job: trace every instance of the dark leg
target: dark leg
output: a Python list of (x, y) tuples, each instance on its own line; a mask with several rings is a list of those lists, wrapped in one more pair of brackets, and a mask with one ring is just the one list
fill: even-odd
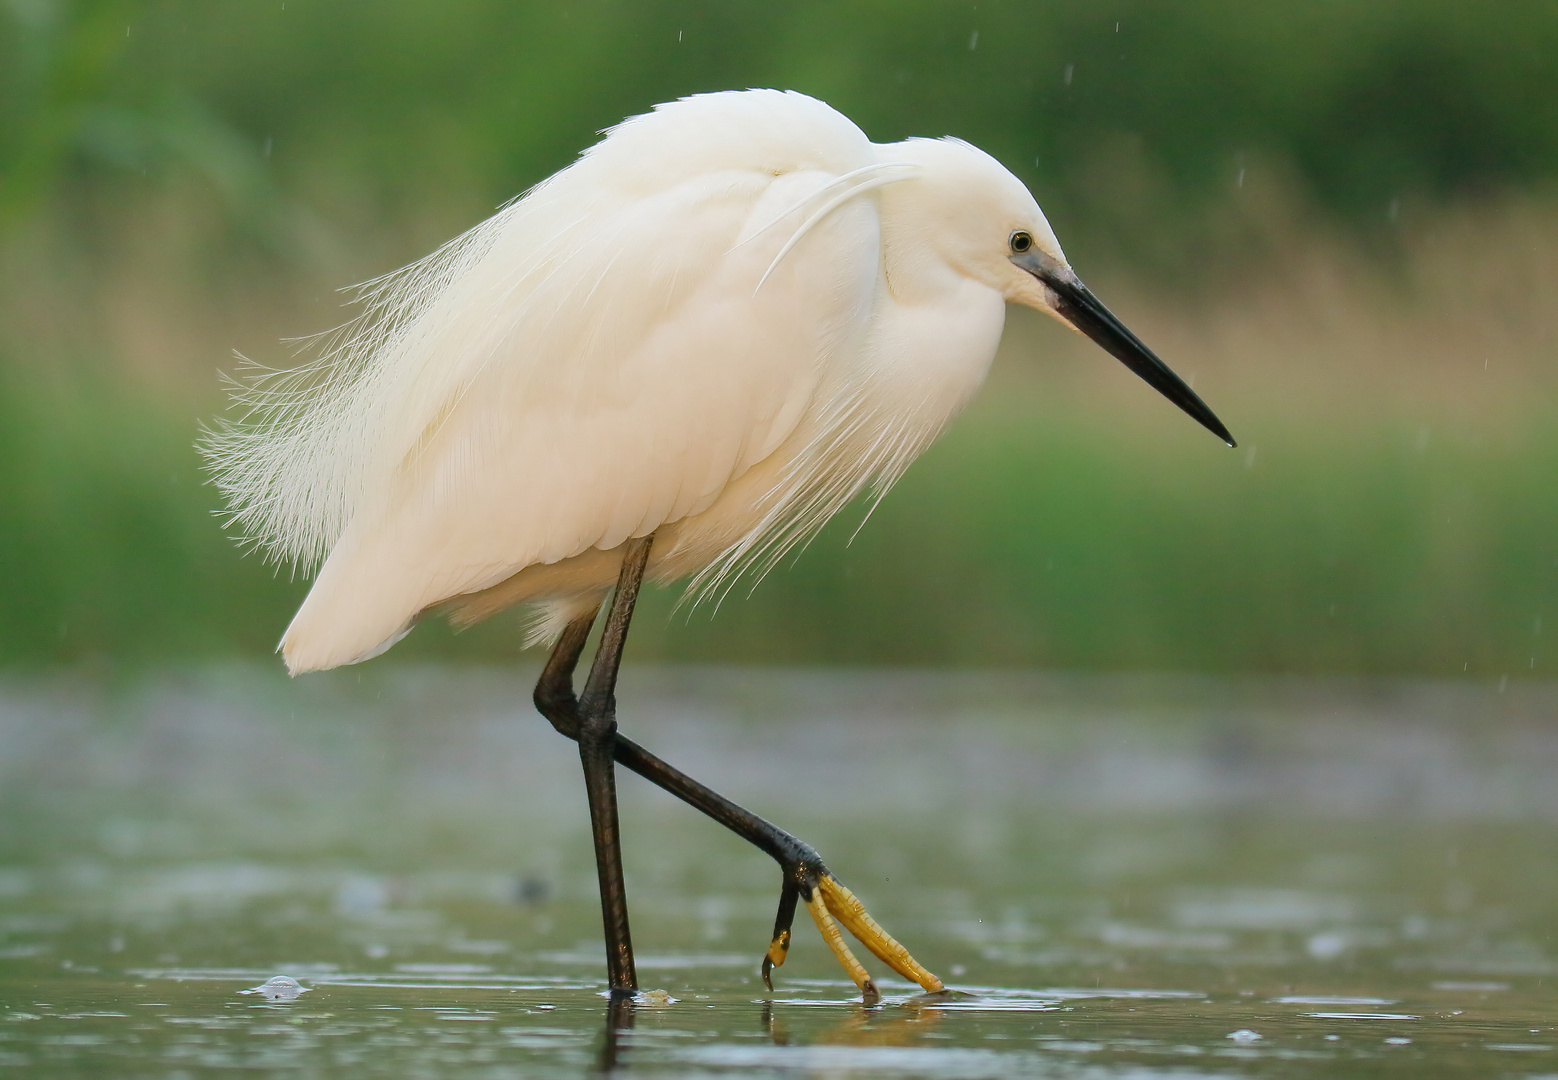
[(833, 877), (813, 847), (681, 772), (632, 741), (619, 735), (615, 743), (616, 761), (689, 804), (773, 857), (782, 871), (781, 894), (773, 936), (761, 967), (764, 979), (771, 989), (771, 968), (783, 963), (791, 940), (791, 929), (798, 899), (805, 902), (833, 952), (869, 1001), (879, 996), (875, 984), (846, 948), (834, 919), (898, 973), (934, 993), (944, 988), (940, 980), (922, 966), (872, 919), (852, 893)]
[(614, 690), (623, 646), (653, 538), (648, 537), (628, 543), (615, 593), (582, 698), (578, 701), (576, 733), (588, 797), (598, 873), (610, 988), (613, 994), (635, 992), (637, 987), (623, 875), (614, 770), (614, 746), (617, 736)]
[[(559, 732), (579, 742), (588, 785), (603, 776), (602, 805), (609, 801), (609, 828), (596, 818), (596, 787), (590, 793), (613, 990), (635, 988), (617, 836), (614, 781), (606, 755), (692, 806), (776, 859), (783, 876), (774, 933), (761, 970), (771, 989), (771, 968), (785, 962), (797, 903), (804, 900), (836, 955), (869, 1000), (877, 995), (875, 986), (842, 942), (834, 917), (895, 971), (934, 992), (943, 986), (872, 920), (858, 900), (831, 875), (813, 847), (708, 788), (616, 732), (614, 686), (622, 648), (652, 537), (628, 545), (618, 586), (582, 700), (575, 697), (571, 679), (598, 611), (577, 619), (565, 629), (545, 667), (534, 694), (535, 705)], [(626, 981), (618, 982), (618, 952), (626, 958)]]

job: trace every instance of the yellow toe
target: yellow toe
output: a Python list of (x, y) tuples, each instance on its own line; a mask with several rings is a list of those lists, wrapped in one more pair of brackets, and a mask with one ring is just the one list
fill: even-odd
[(869, 1000), (876, 1000), (879, 996), (876, 986), (865, 969), (855, 957), (845, 942), (838, 925), (830, 913), (821, 889), (814, 889), (805, 902), (827, 945), (863, 994)]
[(822, 875), (817, 891), (822, 894), (828, 912), (875, 955), (900, 975), (917, 983), (928, 992), (937, 992), (945, 989), (941, 980), (918, 963), (907, 950), (882, 928), (869, 914), (853, 893), (830, 875)]

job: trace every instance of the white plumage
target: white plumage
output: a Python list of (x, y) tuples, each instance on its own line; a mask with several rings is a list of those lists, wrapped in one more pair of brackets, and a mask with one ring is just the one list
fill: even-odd
[(293, 673), (361, 661), (394, 644), (421, 614), (439, 609), (466, 623), (518, 602), (541, 605), (541, 638), (599, 599), (616, 580), (622, 543), (655, 531), (649, 575), (664, 581), (691, 576), (699, 594), (719, 589), (748, 567), (764, 568), (867, 487), (884, 492), (979, 387), (998, 344), (1008, 299), (1050, 311), (1054, 293), (1011, 262), (1006, 239), (1020, 228), (1056, 267), (1067, 266), (1052, 232), (1025, 187), (989, 156), (955, 139), (876, 145), (836, 110), (796, 92), (750, 91), (694, 96), (621, 123), (576, 162), (426, 259), (364, 287), (365, 315), (333, 339), (315, 365), (254, 380), (239, 393), (247, 412), (209, 438), (206, 449), (242, 534), (279, 559), (323, 566), (280, 646)]

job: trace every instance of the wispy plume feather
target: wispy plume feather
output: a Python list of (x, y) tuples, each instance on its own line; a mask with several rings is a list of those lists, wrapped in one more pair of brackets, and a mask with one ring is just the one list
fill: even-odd
[(344, 530), (367, 487), (404, 366), (395, 361), (411, 352), (416, 337), (428, 333), (425, 317), (451, 286), (484, 258), (521, 204), (517, 202), (418, 262), (356, 286), (352, 291), (362, 311), (352, 322), (302, 342), (316, 357), (293, 369), (273, 369), (243, 359), (236, 375), (231, 378), (231, 413), (206, 431), (198, 447), (228, 505), (227, 523), (240, 539), (279, 563), (306, 570), (321, 561)]

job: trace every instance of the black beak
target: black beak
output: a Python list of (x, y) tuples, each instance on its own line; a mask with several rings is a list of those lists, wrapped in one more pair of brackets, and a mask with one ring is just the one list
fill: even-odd
[(1036, 277), (1053, 296), (1052, 307), (1061, 317), (1116, 358), (1181, 409), (1231, 447), (1236, 445), (1229, 431), (1197, 394), (1098, 300), (1070, 269), (1033, 248), (1027, 252), (1011, 256), (1013, 262)]

